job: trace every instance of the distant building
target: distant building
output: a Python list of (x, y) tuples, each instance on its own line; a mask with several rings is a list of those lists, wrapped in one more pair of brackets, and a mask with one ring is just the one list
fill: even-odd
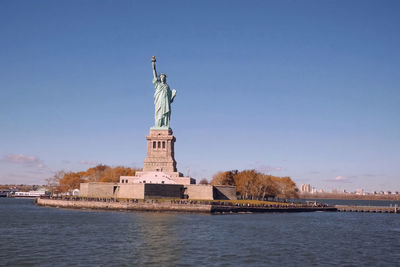
[(17, 192), (15, 192), (14, 195), (16, 197), (38, 197), (43, 196), (49, 193), (43, 188), (39, 188), (39, 189), (35, 191), (21, 192), (23, 191)]
[(312, 187), (311, 193), (313, 194), (317, 193), (317, 189), (314, 187)]
[(300, 188), (300, 191), (303, 192), (308, 193), (312, 193), (312, 188), (310, 184), (302, 184)]
[(340, 189), (342, 190), (338, 189), (332, 189), (331, 193), (334, 194), (343, 194), (347, 193), (345, 189)]
[(362, 189), (357, 189), (355, 193), (355, 194), (360, 195), (364, 195), (364, 190)]

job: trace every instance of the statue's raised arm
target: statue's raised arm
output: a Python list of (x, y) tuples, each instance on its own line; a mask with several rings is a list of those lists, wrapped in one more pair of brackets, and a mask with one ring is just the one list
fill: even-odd
[(153, 55), (152, 60), (153, 75), (154, 80), (155, 79), (157, 79), (157, 75), (156, 66), (155, 61), (156, 63), (156, 57), (154, 56)]

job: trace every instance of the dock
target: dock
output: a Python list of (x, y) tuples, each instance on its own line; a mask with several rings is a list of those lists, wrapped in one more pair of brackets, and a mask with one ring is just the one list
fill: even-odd
[(338, 212), (358, 212), (377, 213), (400, 213), (399, 207), (397, 205), (393, 206), (357, 206), (339, 205), (334, 206), (336, 207)]

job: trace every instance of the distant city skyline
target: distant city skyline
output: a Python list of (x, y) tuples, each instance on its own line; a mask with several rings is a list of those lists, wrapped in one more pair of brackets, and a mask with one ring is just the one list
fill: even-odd
[(400, 89), (400, 34), (400, 3), (396, 1), (310, 1), (304, 2), (282, 1), (158, 1), (146, 2), (124, 1), (0, 1), (0, 128), (0, 184), (42, 184), (58, 170), (82, 170), (101, 164), (142, 168), (146, 150), (145, 136), (153, 123), (153, 95), (151, 57), (156, 55), (159, 71), (167, 73), (169, 86), (178, 90), (171, 119), (171, 126), (177, 139), (175, 150), (178, 170), (197, 179), (212, 177), (218, 171), (252, 169), (278, 176), (291, 176), (298, 186), (311, 183), (315, 188), (378, 191), (400, 191)]
[(370, 191), (362, 189), (364, 188), (359, 188), (355, 190), (349, 190), (345, 188), (344, 189), (340, 189), (336, 188), (329, 190), (322, 188), (317, 188), (313, 186), (310, 184), (300, 184), (302, 185), (298, 185), (299, 192), (302, 193), (313, 193), (311, 194), (318, 193), (326, 193), (341, 194), (346, 193), (344, 194), (349, 194), (368, 195), (372, 194), (379, 195), (377, 194), (389, 195), (394, 194), (398, 195), (400, 191), (392, 190), (384, 190), (386, 191), (380, 190), (372, 190)]

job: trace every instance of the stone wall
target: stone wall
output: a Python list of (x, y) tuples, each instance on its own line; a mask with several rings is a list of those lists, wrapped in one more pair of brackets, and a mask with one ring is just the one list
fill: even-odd
[(234, 186), (223, 186), (201, 185), (185, 185), (185, 195), (187, 195), (189, 199), (204, 200), (235, 200), (237, 199), (236, 194), (236, 187)]
[(149, 199), (166, 198), (183, 199), (185, 194), (189, 199), (202, 200), (236, 200), (236, 186), (223, 186), (201, 185), (164, 184), (140, 183), (121, 183), (117, 184), (113, 183), (81, 183), (80, 188), (80, 196), (84, 197), (103, 198), (108, 198), (137, 199)]
[(173, 184), (145, 184), (144, 191), (144, 198), (156, 199), (157, 198), (175, 198), (179, 199), (184, 197), (183, 196), (184, 189), (183, 185)]
[(138, 202), (136, 203), (123, 201), (121, 202), (113, 202), (91, 201), (85, 201), (65, 200), (43, 199), (37, 198), (36, 200), (38, 205), (54, 207), (67, 208), (82, 208), (93, 209), (116, 210), (126, 210), (149, 211), (154, 211), (195, 212), (211, 212), (212, 208), (212, 205), (206, 204), (176, 204), (169, 202), (156, 202), (150, 201)]
[(128, 184), (100, 183), (81, 183), (80, 188), (80, 196), (84, 197), (103, 198), (113, 198), (111, 197), (120, 198), (132, 199), (159, 198), (175, 198), (179, 199), (183, 198), (183, 192), (184, 190), (183, 185), (171, 184), (152, 184), (148, 183)]
[(80, 191), (79, 195), (84, 197), (88, 197), (89, 191), (89, 183), (81, 183), (80, 186)]
[(189, 199), (204, 200), (213, 200), (213, 186), (209, 185), (185, 185), (185, 195), (187, 195)]
[(214, 186), (214, 199), (223, 200), (235, 200), (237, 199), (236, 192), (236, 186), (216, 185), (218, 186)]
[(99, 183), (94, 182), (90, 183), (81, 183), (80, 186), (80, 196), (87, 197), (112, 197), (114, 196), (114, 192), (117, 188), (117, 184), (113, 183)]
[(189, 177), (172, 177), (173, 180), (178, 184), (188, 185), (191, 184), (196, 184), (196, 179)]
[(173, 172), (177, 172), (176, 163), (174, 156), (174, 144), (176, 140), (171, 129), (150, 129), (150, 134), (146, 138), (148, 142), (147, 149), (147, 155), (144, 161), (143, 171), (146, 172), (158, 171)]
[(118, 198), (137, 199), (144, 199), (144, 195), (145, 189), (144, 191), (145, 184), (120, 184), (116, 196)]

